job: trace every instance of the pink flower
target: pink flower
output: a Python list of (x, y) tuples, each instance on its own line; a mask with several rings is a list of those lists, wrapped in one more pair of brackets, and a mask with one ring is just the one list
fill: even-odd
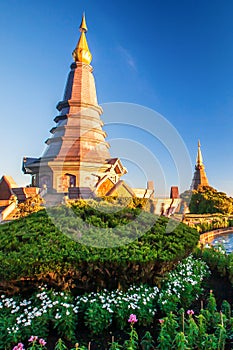
[(164, 319), (159, 319), (160, 324), (163, 324), (164, 323)]
[(132, 314), (131, 314), (128, 320), (128, 322), (133, 324), (134, 323), (138, 322), (137, 317), (136, 319), (136, 315)]
[(38, 338), (38, 336), (31, 336), (28, 341), (29, 342), (35, 342)]
[(39, 344), (43, 346), (47, 345), (46, 344), (46, 341), (42, 338), (39, 339)]
[(193, 315), (194, 313), (194, 311), (192, 310), (187, 310), (187, 314), (189, 315)]
[(13, 350), (24, 350), (24, 344), (23, 343), (19, 343), (15, 346), (14, 346)]

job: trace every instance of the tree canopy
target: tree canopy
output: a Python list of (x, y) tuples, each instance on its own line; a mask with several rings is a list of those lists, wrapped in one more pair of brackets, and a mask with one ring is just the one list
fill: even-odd
[(208, 186), (200, 186), (197, 191), (193, 189), (191, 199), (189, 205), (190, 213), (195, 214), (216, 213), (229, 214), (233, 214), (233, 198), (229, 197), (223, 192), (219, 192), (212, 187)]

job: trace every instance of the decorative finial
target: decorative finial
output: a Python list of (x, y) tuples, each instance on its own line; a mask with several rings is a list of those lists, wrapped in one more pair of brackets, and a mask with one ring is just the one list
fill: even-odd
[(201, 147), (200, 140), (198, 140), (198, 149), (197, 156), (196, 165), (199, 166), (203, 166), (203, 159), (201, 151)]
[(78, 43), (75, 49), (72, 54), (73, 58), (75, 62), (82, 62), (88, 64), (90, 64), (92, 59), (92, 56), (88, 46), (85, 33), (87, 32), (87, 27), (85, 18), (85, 14), (83, 14), (81, 23), (79, 28), (81, 33)]
[(82, 32), (84, 31), (86, 33), (88, 30), (86, 23), (85, 17), (85, 13), (83, 13), (82, 18), (82, 20), (79, 28), (81, 33)]

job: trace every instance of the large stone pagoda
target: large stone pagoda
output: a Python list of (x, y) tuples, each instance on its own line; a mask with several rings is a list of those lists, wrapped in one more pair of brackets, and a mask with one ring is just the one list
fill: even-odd
[(69, 193), (70, 198), (85, 198), (94, 196), (113, 195), (134, 196), (134, 192), (120, 179), (127, 171), (121, 162), (119, 158), (111, 158), (109, 150), (109, 144), (105, 141), (106, 133), (102, 130), (103, 123), (100, 117), (102, 113), (102, 109), (98, 104), (94, 77), (92, 73), (93, 69), (91, 65), (92, 56), (87, 43), (86, 37), (87, 27), (84, 15), (80, 26), (80, 37), (77, 45), (73, 52), (73, 57), (74, 61), (71, 65), (71, 69), (67, 81), (63, 100), (58, 103), (57, 108), (60, 113), (54, 120), (56, 124), (50, 131), (52, 135), (46, 142), (47, 146), (42, 157), (37, 159), (25, 157), (23, 161), (23, 173), (32, 175), (32, 186), (36, 186), (42, 188), (46, 188), (48, 192), (65, 193)]

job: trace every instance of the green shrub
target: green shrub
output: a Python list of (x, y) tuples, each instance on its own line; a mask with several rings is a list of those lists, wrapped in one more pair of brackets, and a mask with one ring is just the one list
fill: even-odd
[[(0, 226), (0, 290), (11, 293), (34, 288), (42, 283), (46, 283), (50, 286), (65, 289), (78, 288), (88, 291), (106, 288), (110, 289), (125, 288), (134, 283), (148, 283), (154, 285), (165, 272), (171, 270), (177, 263), (181, 259), (189, 254), (197, 244), (199, 237), (198, 232), (181, 223), (171, 232), (167, 232), (168, 219), (163, 217), (157, 217), (138, 208), (134, 209), (126, 208), (111, 212), (98, 210), (82, 201), (73, 203), (71, 207), (61, 206), (51, 209), (50, 216), (43, 210), (19, 220)], [(104, 248), (95, 247), (95, 242), (103, 246), (108, 242), (108, 247)], [(74, 214), (73, 218), (69, 216), (70, 209)], [(51, 215), (56, 223), (56, 227), (51, 220)]]

